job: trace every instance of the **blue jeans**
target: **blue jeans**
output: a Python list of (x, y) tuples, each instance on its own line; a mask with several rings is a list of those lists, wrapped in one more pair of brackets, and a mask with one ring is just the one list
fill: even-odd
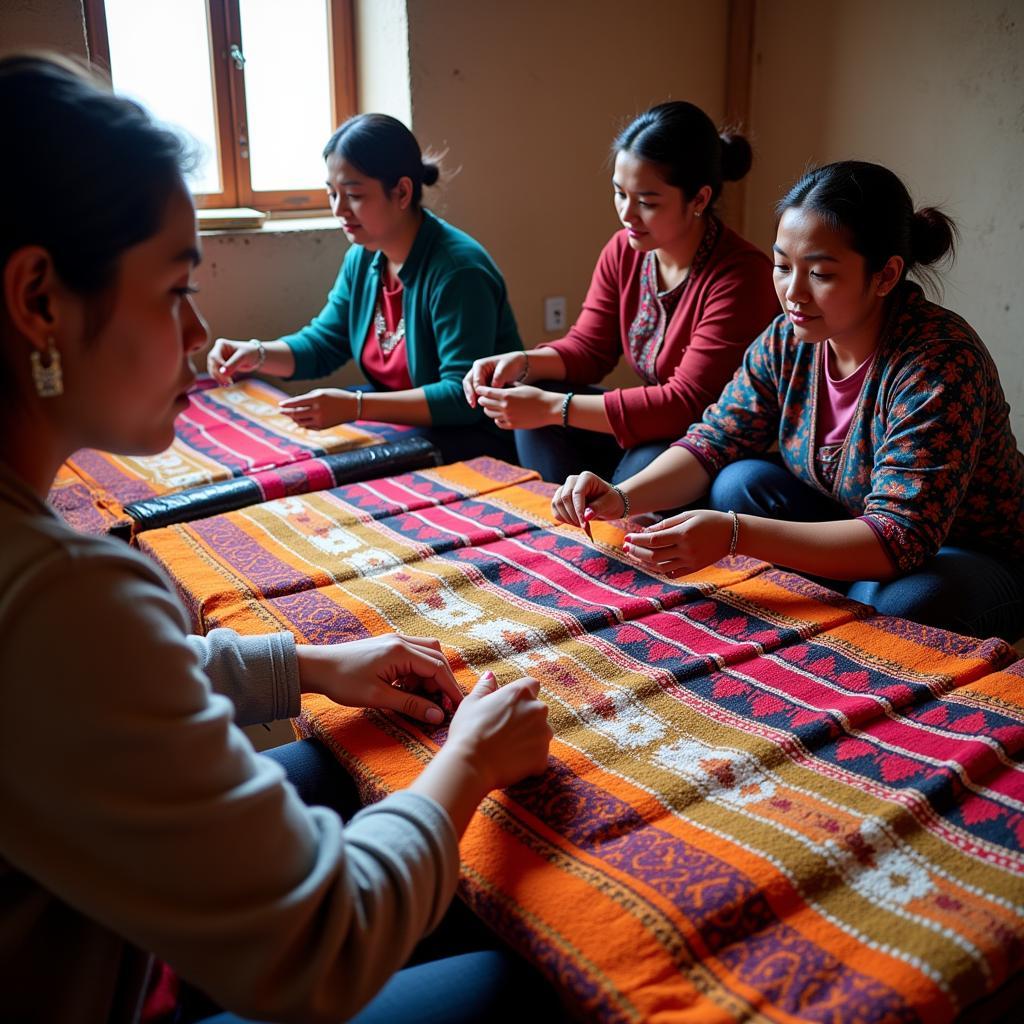
[[(553, 990), (535, 969), (502, 944), (457, 898), (436, 929), (418, 944), (405, 968), (397, 972), (367, 1006), (350, 1020), (355, 1024), (471, 1024), (478, 1021), (517, 1022), (527, 1019), (533, 1024), (562, 1020), (560, 1004)], [(346, 819), (361, 807), (355, 783), (335, 758), (318, 740), (302, 740), (264, 752), (282, 765), (306, 804), (331, 807)], [(246, 1019), (219, 1010), (199, 993), (186, 991), (178, 1024), (194, 1021), (204, 1024), (250, 1024)]]
[[(881, 614), (900, 617), (975, 637), (997, 636), (1014, 643), (1024, 632), (1024, 566), (961, 547), (945, 546), (917, 570), (901, 578), (884, 581), (822, 581), (828, 586), (859, 602), (873, 606)], [(708, 500), (709, 508), (791, 521), (809, 522), (850, 519), (849, 513), (840, 504), (798, 480), (782, 464), (780, 458), (742, 460), (725, 467), (713, 481)]]
[[(568, 476), (589, 470), (603, 478), (617, 484), (643, 469), (668, 448), (675, 439), (660, 440), (639, 445), (627, 450), (623, 450), (612, 435), (571, 427), (549, 426), (527, 430), (515, 429), (515, 444), (520, 465), (538, 472), (545, 481), (561, 485)], [(597, 395), (604, 393), (604, 389), (590, 386), (574, 386), (562, 381), (537, 384), (545, 390), (565, 393), (571, 390), (576, 394)]]

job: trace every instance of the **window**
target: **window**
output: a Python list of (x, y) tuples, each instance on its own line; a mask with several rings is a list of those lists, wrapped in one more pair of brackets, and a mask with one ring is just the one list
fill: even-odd
[(140, 101), (160, 119), (184, 130), (199, 144), (201, 163), (189, 181), (200, 207), (249, 206), (268, 211), (327, 208), (321, 150), (334, 128), (355, 111), (351, 0), (185, 0), (86, 0), (87, 30), (92, 61), (109, 72), (116, 92)]

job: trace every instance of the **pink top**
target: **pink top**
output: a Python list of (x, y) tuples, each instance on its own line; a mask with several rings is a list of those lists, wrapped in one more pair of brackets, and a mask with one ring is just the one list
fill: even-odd
[[(607, 391), (603, 401), (616, 440), (624, 448), (659, 439), (680, 437), (718, 396), (741, 362), (744, 351), (780, 310), (772, 282), (772, 265), (766, 255), (724, 225), (703, 267), (694, 274), (671, 315), (653, 365), (655, 383)], [(624, 354), (643, 379), (649, 376), (635, 363), (628, 336), (641, 304), (643, 253), (630, 248), (625, 229), (612, 237), (601, 252), (580, 316), (565, 337), (542, 346), (557, 350), (565, 363), (568, 382), (597, 384), (612, 370)]]
[(856, 409), (865, 377), (874, 355), (870, 356), (847, 377), (838, 379), (833, 376), (834, 356), (829, 343), (822, 343), (822, 370), (819, 389), (816, 432), (818, 445), (843, 445)]
[[(368, 378), (384, 391), (409, 391), (413, 386), (408, 368), (405, 337), (388, 353), (384, 352), (377, 336), (374, 316), (361, 355), (361, 365)], [(381, 284), (382, 309), (388, 334), (394, 334), (402, 318), (403, 302), (403, 285), (399, 282), (393, 291)]]

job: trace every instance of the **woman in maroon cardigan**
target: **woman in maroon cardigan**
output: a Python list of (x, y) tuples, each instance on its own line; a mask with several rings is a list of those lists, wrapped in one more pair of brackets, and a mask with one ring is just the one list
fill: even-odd
[[(512, 352), (477, 360), (463, 382), (468, 403), (480, 406), (499, 427), (514, 429), (520, 462), (555, 483), (583, 469), (602, 470), (615, 482), (646, 467), (696, 420), (733, 375), (746, 348), (778, 312), (768, 257), (722, 224), (713, 211), (724, 180), (742, 179), (751, 165), (751, 148), (743, 136), (719, 133), (705, 113), (692, 104), (680, 101), (660, 104), (634, 120), (616, 139), (613, 183), (616, 211), (623, 225), (602, 250), (580, 317), (565, 337), (527, 352)], [(624, 355), (643, 381), (639, 386), (609, 390), (596, 387)]]

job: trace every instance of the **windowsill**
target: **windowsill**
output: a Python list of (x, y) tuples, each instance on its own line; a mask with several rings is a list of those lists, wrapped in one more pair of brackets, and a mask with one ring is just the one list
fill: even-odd
[(230, 227), (204, 228), (200, 226), (200, 235), (204, 237), (209, 236), (241, 235), (247, 236), (301, 232), (330, 231), (340, 230), (340, 224), (335, 217), (321, 210), (310, 213), (270, 216), (260, 226), (250, 227)]

